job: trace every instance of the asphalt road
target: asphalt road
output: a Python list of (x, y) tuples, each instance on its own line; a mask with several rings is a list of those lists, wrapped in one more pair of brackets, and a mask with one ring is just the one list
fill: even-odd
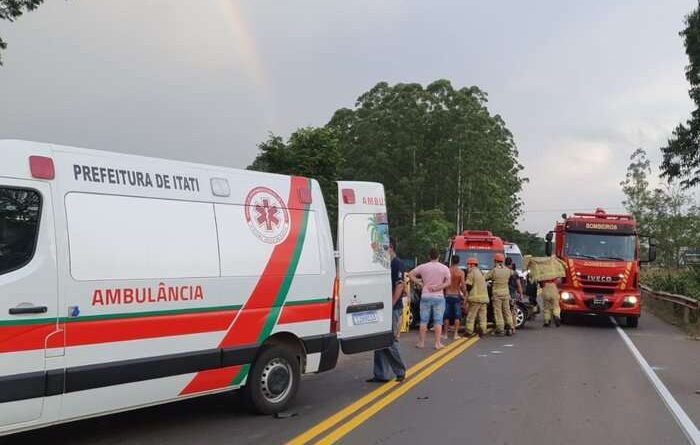
[[(611, 322), (604, 318), (583, 317), (561, 328), (542, 328), (539, 319), (512, 337), (487, 337), (480, 340), (353, 429), (340, 441), (350, 444), (382, 444), (451, 442), (496, 444), (593, 443), (644, 444), (677, 444), (688, 443), (682, 431)], [(249, 415), (239, 395), (232, 394), (213, 396), (53, 427), (0, 439), (0, 443), (102, 444), (285, 443), (378, 387), (364, 382), (371, 369), (371, 353), (344, 357), (333, 372), (305, 377), (290, 418)], [(700, 370), (700, 342), (690, 340), (675, 328), (646, 313), (637, 330), (625, 329), (635, 345), (693, 422), (700, 424)], [(402, 336), (401, 350), (410, 366), (429, 356), (434, 351), (414, 349), (414, 334)], [(367, 405), (379, 404), (391, 391)], [(349, 422), (349, 417), (328, 431)]]

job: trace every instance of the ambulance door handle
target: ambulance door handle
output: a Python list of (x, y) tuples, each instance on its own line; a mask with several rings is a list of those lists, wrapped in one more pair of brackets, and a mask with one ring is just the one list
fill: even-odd
[(23, 303), (16, 307), (9, 309), (9, 314), (12, 315), (35, 314), (39, 314), (46, 313), (48, 310), (47, 306), (35, 306), (27, 303)]

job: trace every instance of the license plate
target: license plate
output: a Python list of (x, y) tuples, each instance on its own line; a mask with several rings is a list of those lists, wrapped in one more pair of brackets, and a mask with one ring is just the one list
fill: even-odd
[(597, 308), (604, 308), (606, 303), (606, 298), (602, 296), (595, 296), (593, 302), (593, 306)]
[(361, 325), (375, 323), (379, 322), (379, 317), (377, 311), (366, 311), (368, 312), (363, 312), (352, 314), (353, 325)]

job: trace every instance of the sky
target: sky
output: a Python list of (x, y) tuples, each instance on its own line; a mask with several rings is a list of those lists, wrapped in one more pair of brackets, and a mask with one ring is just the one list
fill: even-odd
[(528, 182), (521, 194), (525, 206), (518, 228), (542, 234), (550, 230), (561, 213), (599, 208), (623, 212), (621, 186), (632, 151), (645, 147), (653, 164), (659, 165), (662, 147), (676, 125), (688, 118), (692, 105), (683, 71), (687, 61), (680, 32), (686, 15), (698, 4), (691, 0), (497, 1), (303, 0), (288, 2), (265, 0), (138, 1), (130, 0), (47, 0), (41, 7), (12, 23), (0, 21), (0, 36), (9, 43), (0, 72), (0, 139), (22, 139), (242, 168), (249, 164), (270, 132), (286, 137), (298, 127), (325, 125), (337, 108), (353, 106), (357, 97), (380, 81), (429, 83), (445, 77), (457, 88), (475, 85), (488, 92), (490, 112), (502, 116), (515, 139)]

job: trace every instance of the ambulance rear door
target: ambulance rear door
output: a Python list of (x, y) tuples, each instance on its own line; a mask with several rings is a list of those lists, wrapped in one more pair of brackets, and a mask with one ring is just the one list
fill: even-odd
[(0, 177), (0, 430), (5, 426), (40, 420), (49, 410), (44, 397), (60, 395), (63, 391), (63, 369), (46, 369), (52, 357), (60, 357), (63, 353), (63, 336), (58, 327), (58, 299), (55, 238), (51, 189), (48, 182)]
[(339, 188), (338, 205), (338, 257), (339, 299), (338, 306), (339, 336), (343, 353), (350, 354), (383, 348), (393, 344), (392, 324), (392, 298), (389, 247), (389, 230), (383, 185), (376, 183), (342, 181), (337, 183)]

